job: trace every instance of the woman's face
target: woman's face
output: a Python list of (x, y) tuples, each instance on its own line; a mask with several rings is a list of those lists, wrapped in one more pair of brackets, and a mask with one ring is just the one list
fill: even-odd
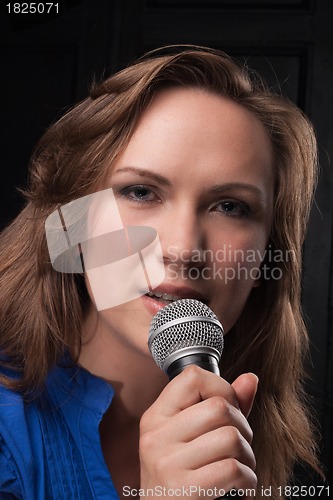
[(154, 291), (158, 296), (144, 296), (116, 307), (98, 312), (104, 332), (137, 349), (147, 351), (147, 340), (149, 325), (154, 314), (170, 300), (181, 298), (196, 298), (206, 303), (218, 316), (227, 332), (238, 318), (253, 287), (261, 285), (256, 273), (262, 260), (271, 226), (274, 182), (271, 145), (265, 129), (254, 115), (234, 102), (203, 90), (176, 88), (163, 91), (156, 95), (149, 107), (143, 113), (128, 145), (113, 167), (108, 186), (113, 190), (124, 226), (150, 226), (157, 230), (162, 249), (165, 279)]

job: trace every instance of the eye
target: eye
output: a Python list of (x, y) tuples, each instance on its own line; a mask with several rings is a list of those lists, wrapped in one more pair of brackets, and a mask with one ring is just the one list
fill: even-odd
[(227, 216), (232, 217), (245, 217), (249, 216), (251, 211), (249, 206), (245, 203), (240, 201), (234, 200), (225, 200), (218, 203), (212, 207), (212, 209)]
[(158, 200), (158, 198), (154, 192), (148, 187), (144, 185), (133, 185), (123, 188), (120, 192), (121, 196), (122, 196), (136, 202), (154, 202)]

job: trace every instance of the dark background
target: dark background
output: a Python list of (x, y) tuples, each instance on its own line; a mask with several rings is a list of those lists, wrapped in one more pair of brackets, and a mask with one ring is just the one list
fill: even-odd
[(8, 14), (8, 3), (13, 11), (14, 2), (0, 0), (0, 105), (1, 109), (0, 134), (0, 226), (4, 226), (19, 210), (22, 202), (14, 186), (24, 186), (29, 158), (33, 146), (48, 125), (62, 114), (69, 105), (85, 97), (93, 77), (107, 76), (148, 50), (165, 44), (192, 43), (219, 48), (258, 70), (270, 85), (289, 97), (307, 113), (315, 124), (320, 148), (321, 175), (304, 252), (304, 275), (303, 302), (312, 344), (311, 382), (307, 386), (323, 435), (322, 458), (330, 484), (333, 479), (333, 406), (332, 371), (333, 367), (332, 324), (332, 244), (333, 178), (330, 160), (333, 156), (333, 0), (96, 0), (63, 0), (47, 14)]

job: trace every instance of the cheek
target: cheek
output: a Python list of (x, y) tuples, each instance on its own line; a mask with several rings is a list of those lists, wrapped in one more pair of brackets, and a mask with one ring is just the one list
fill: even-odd
[(245, 231), (234, 234), (230, 237), (226, 237), (219, 239), (214, 239), (211, 246), (213, 259), (215, 266), (226, 271), (229, 269), (234, 272), (241, 269), (247, 270), (248, 274), (244, 273), (245, 278), (254, 274), (254, 270), (259, 268), (264, 257), (267, 240), (266, 231), (262, 230), (257, 231)]
[(220, 318), (226, 332), (232, 327), (239, 317), (251, 292), (252, 288), (260, 285), (260, 280), (257, 279), (260, 273), (259, 268), (264, 257), (266, 242), (266, 237), (265, 233), (257, 233), (239, 235), (228, 240), (220, 241), (218, 245), (214, 242), (214, 258), (211, 277), (215, 292), (213, 309)]

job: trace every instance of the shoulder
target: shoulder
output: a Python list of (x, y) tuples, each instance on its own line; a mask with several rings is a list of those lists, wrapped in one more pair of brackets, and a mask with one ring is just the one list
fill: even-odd
[[(95, 492), (98, 498), (117, 498), (109, 495), (114, 488), (102, 454), (100, 444), (99, 425), (103, 414), (110, 405), (114, 390), (103, 380), (95, 377), (77, 366), (59, 364), (48, 374), (43, 391), (34, 400), (26, 402), (21, 395), (0, 386), (0, 499), (7, 492), (16, 497), (43, 500), (47, 498), (65, 498), (64, 492), (71, 491), (73, 499), (93, 498)], [(99, 493), (107, 491), (107, 497)], [(20, 494), (13, 494), (19, 490)]]

